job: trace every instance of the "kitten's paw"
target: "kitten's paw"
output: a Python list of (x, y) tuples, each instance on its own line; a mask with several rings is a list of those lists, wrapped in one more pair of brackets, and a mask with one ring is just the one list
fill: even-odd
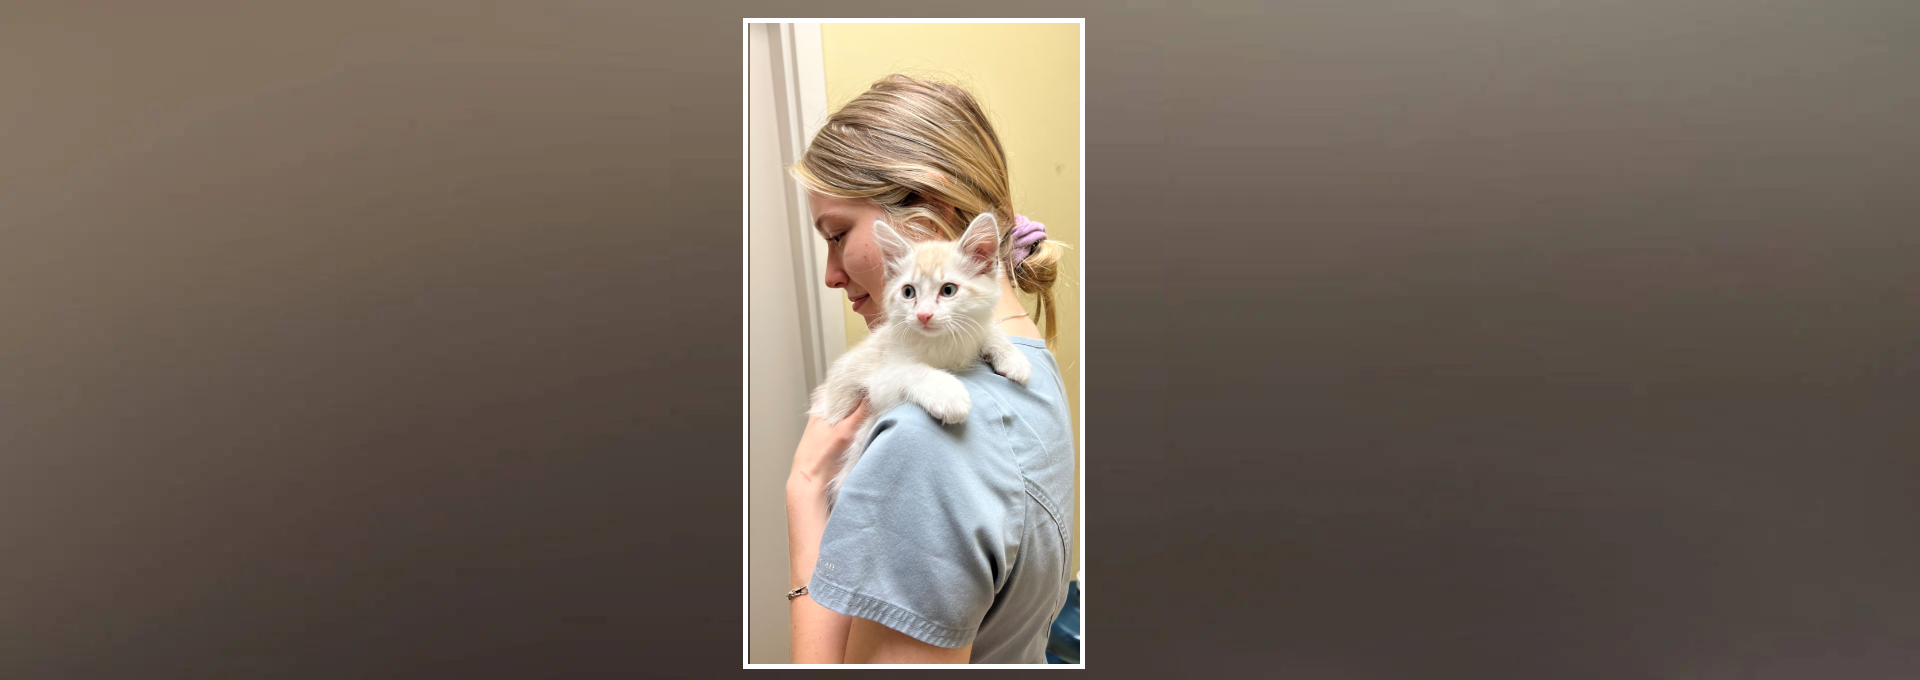
[(970, 412), (971, 403), (970, 396), (964, 384), (950, 374), (942, 373), (914, 388), (910, 399), (944, 424), (956, 424), (964, 421)]
[(1024, 386), (1028, 383), (1031, 377), (1031, 363), (1018, 349), (998, 355), (990, 360), (991, 365), (996, 373)]

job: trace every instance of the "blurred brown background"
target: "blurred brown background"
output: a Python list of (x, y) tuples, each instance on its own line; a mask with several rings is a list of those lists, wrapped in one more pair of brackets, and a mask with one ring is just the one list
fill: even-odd
[[(1088, 442), (1088, 552), (1100, 567), (1087, 660), (1095, 672), (1377, 678), (1910, 678), (1920, 674), (1919, 448), (1920, 226), (1920, 4), (1886, 1), (1527, 3), (1483, 2), (1182, 7), (976, 4), (981, 15), (1087, 16), (1087, 262)], [(400, 2), (286, 8), (52, 4), (0, 13), (0, 677), (337, 677), (383, 670), (452, 675), (730, 668), (740, 650), (738, 498), (741, 17), (784, 12), (723, 6), (461, 5)], [(809, 10), (823, 16), (896, 16), (899, 7), (857, 3)]]
[[(17, 678), (344, 675), (378, 671), (528, 673), (648, 661), (647, 649), (738, 637), (737, 579), (710, 565), (738, 565), (739, 261), (738, 24), (703, 23), (723, 45), (706, 55), (657, 43), (674, 9), (555, 3), (517, 6), (408, 1), (293, 5), (160, 3), (10, 5), (0, 16), (0, 672)], [(643, 569), (672, 569), (679, 586), (720, 592), (701, 616), (643, 617), (641, 606), (675, 608)], [(700, 55), (704, 67), (673, 67), (674, 56)], [(711, 518), (719, 533), (671, 517)]]

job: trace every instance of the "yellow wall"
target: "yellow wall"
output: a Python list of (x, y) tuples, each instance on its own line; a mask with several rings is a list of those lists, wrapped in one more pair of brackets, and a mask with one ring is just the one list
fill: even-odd
[[(1008, 157), (1014, 210), (1046, 225), (1049, 237), (1069, 244), (1054, 291), (1059, 307), (1059, 337), (1054, 352), (1062, 370), (1073, 416), (1076, 448), (1079, 452), (1080, 262), (1080, 24), (823, 24), (821, 28), (826, 92), (830, 107), (836, 108), (885, 75), (898, 71), (966, 86), (982, 104), (1000, 136)], [(864, 322), (848, 307), (844, 308), (849, 345), (866, 337)], [(1079, 571), (1079, 532), (1075, 530), (1074, 569)], [(1026, 309), (1035, 310), (1029, 298)]]

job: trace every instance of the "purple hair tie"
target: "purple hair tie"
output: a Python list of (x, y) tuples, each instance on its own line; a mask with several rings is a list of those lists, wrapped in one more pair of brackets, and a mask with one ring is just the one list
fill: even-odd
[(1016, 214), (1015, 224), (1009, 232), (1008, 237), (1012, 244), (1011, 259), (1011, 265), (1016, 266), (1030, 255), (1034, 247), (1048, 238), (1043, 224), (1029, 220), (1026, 216)]

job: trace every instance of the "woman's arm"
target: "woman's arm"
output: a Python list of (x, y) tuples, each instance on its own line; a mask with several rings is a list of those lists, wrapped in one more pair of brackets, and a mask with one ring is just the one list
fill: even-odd
[(970, 662), (971, 644), (960, 648), (944, 648), (928, 644), (871, 620), (853, 618), (846, 646), (845, 663), (926, 664), (966, 664)]
[[(852, 440), (866, 415), (866, 405), (863, 401), (852, 414), (833, 426), (827, 426), (817, 417), (811, 417), (796, 452), (786, 489), (790, 560), (790, 589), (806, 585), (811, 579), (828, 514), (825, 485), (838, 471), (841, 455)], [(790, 602), (791, 650), (793, 663), (843, 663), (852, 618), (819, 606), (809, 595), (801, 595)]]

